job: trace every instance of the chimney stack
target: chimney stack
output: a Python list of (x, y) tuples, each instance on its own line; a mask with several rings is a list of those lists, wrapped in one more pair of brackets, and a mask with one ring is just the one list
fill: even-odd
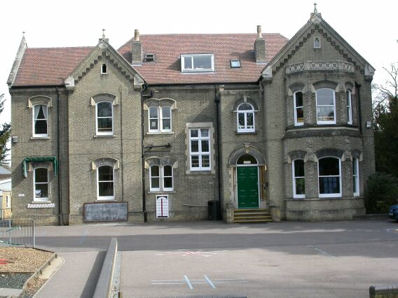
[(266, 58), (265, 56), (266, 52), (265, 47), (265, 41), (262, 35), (262, 32), (261, 25), (258, 25), (257, 28), (257, 37), (254, 44), (254, 48), (256, 63), (264, 63), (266, 62)]
[(140, 30), (136, 29), (134, 31), (134, 38), (132, 42), (132, 64), (141, 64), (142, 62), (142, 46), (140, 40), (139, 31)]

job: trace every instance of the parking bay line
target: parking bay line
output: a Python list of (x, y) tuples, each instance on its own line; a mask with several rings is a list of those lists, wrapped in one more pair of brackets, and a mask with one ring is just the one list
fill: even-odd
[(193, 287), (188, 277), (186, 276), (188, 275), (184, 275), (184, 279), (186, 282), (188, 286), (192, 291), (193, 289)]
[(216, 287), (207, 275), (204, 275), (204, 277), (208, 284), (214, 289), (216, 288)]

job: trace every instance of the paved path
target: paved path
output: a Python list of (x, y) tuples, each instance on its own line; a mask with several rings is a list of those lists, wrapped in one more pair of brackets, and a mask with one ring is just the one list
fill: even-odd
[(37, 297), (42, 298), (67, 297), (74, 297), (91, 298), (94, 292), (99, 273), (102, 263), (104, 257), (102, 252), (94, 251), (87, 252), (64, 252), (58, 253), (58, 256), (64, 259), (64, 264), (50, 279), (44, 286), (37, 295)]

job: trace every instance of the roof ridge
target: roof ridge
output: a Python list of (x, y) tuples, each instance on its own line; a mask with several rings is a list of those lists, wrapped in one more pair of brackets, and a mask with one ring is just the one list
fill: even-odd
[(64, 47), (32, 47), (26, 48), (30, 50), (45, 49), (67, 49), (71, 48), (75, 49), (88, 48), (95, 48), (95, 46), (68, 46)]

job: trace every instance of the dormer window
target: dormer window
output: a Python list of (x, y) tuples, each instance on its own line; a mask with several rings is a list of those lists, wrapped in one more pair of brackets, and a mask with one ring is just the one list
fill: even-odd
[(212, 54), (183, 54), (185, 55), (181, 55), (181, 72), (213, 72), (214, 70), (214, 55)]
[(241, 66), (240, 60), (238, 59), (234, 59), (230, 60), (230, 67), (233, 68), (240, 68)]
[(102, 64), (101, 67), (101, 74), (107, 74), (107, 65), (106, 64)]
[(148, 53), (144, 55), (144, 62), (154, 62), (155, 60), (155, 54), (151, 53)]

